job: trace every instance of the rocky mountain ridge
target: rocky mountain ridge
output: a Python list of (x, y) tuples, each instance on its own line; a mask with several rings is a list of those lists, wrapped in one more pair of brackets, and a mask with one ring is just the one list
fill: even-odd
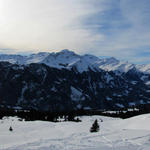
[[(94, 109), (98, 110), (107, 109), (109, 110), (126, 108), (139, 105), (148, 104), (150, 103), (150, 74), (139, 71), (134, 65), (129, 67), (131, 69), (126, 69), (126, 71), (122, 72), (118, 70), (112, 70), (106, 71), (107, 69), (102, 68), (102, 63), (105, 67), (110, 65), (119, 63), (119, 61), (114, 58), (106, 59), (102, 60), (97, 57), (90, 55), (85, 55), (81, 56), (67, 50), (64, 50), (58, 53), (42, 53), (34, 54), (28, 57), (18, 56), (12, 57), (8, 57), (10, 62), (6, 62), (6, 59), (0, 62), (0, 108), (13, 108), (32, 109), (48, 111), (61, 111), (83, 109)], [(0, 61), (2, 58), (0, 55)]]

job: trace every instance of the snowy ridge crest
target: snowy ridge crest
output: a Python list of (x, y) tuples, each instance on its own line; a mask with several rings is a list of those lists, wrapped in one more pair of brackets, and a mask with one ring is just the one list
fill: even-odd
[(43, 64), (41, 63), (48, 65), (48, 66), (60, 69), (64, 68), (69, 70), (73, 67), (77, 67), (75, 68), (80, 72), (87, 71), (90, 69), (94, 71), (99, 71), (102, 69), (106, 71), (112, 71), (127, 72), (130, 70), (135, 68), (138, 71), (145, 73), (150, 73), (150, 64), (146, 64), (138, 65), (134, 64), (124, 61), (120, 61), (113, 57), (102, 59), (93, 55), (86, 54), (84, 55), (79, 55), (74, 52), (67, 49), (65, 49), (63, 50), (55, 53), (55, 52), (50, 53), (48, 52), (40, 52), (36, 54), (32, 54), (28, 56), (16, 55), (1, 54), (0, 57), (0, 61), (7, 61), (13, 64), (28, 65), (26, 64), (36, 63)]

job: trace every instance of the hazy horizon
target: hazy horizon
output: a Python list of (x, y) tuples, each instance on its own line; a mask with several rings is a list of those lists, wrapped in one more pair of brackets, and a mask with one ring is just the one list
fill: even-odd
[[(117, 60), (131, 63), (136, 64), (141, 64), (143, 63), (138, 63), (130, 61), (126, 59), (120, 59), (116, 57), (110, 56), (97, 56), (93, 54), (92, 55), (89, 51), (89, 53), (85, 53), (81, 54), (79, 51), (79, 53), (72, 50), (66, 49), (61, 49), (63, 50), (54, 51), (56, 50), (52, 51), (42, 51), (44, 53), (58, 53), (64, 50), (68, 50), (73, 52), (77, 54), (78, 55), (82, 55), (80, 56), (85, 55), (86, 55), (86, 54), (95, 56), (101, 59), (109, 58), (113, 58)], [(33, 54), (37, 54), (42, 52), (40, 51), (36, 52), (37, 51), (29, 51), (25, 52), (16, 52), (10, 53), (12, 52), (8, 53), (0, 53), (0, 55), (16, 55), (27, 56), (27, 57)], [(146, 64), (150, 64), (150, 63), (144, 63)]]

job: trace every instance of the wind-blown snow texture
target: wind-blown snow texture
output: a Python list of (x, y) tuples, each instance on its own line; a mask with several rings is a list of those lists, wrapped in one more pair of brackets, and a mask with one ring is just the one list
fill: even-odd
[(93, 70), (97, 69), (95, 70), (103, 69), (107, 71), (114, 71), (127, 72), (131, 69), (136, 68), (138, 72), (139, 71), (140, 71), (144, 73), (150, 73), (150, 64), (137, 65), (129, 63), (130, 62), (120, 61), (112, 57), (111, 58), (101, 59), (95, 56), (86, 54), (84, 55), (79, 55), (73, 52), (66, 49), (56, 53), (41, 52), (36, 54), (28, 55), (30, 56), (12, 55), (8, 55), (4, 54), (0, 55), (0, 61), (7, 61), (11, 63), (18, 64), (22, 64), (39, 63), (43, 63), (51, 67), (57, 68), (59, 69), (64, 68), (69, 69), (75, 66), (79, 72), (87, 71), (89, 68)]
[[(149, 150), (150, 144), (150, 114), (146, 114), (128, 119), (124, 119), (126, 120), (112, 118), (99, 116), (86, 117), (82, 117), (82, 122), (77, 123), (75, 122), (64, 122), (56, 123), (40, 121), (35, 121), (31, 122), (27, 121), (19, 121), (15, 118), (12, 118), (0, 120), (0, 150)], [(99, 119), (98, 120), (100, 127), (100, 131), (96, 133), (90, 133), (89, 130), (91, 126), (95, 119)], [(12, 132), (8, 130), (11, 125), (13, 129)], [(103, 122), (100, 121), (103, 120)]]

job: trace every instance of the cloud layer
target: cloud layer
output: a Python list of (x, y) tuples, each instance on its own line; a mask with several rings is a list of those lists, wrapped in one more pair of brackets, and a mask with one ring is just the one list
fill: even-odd
[[(90, 0), (43, 0), (1, 0), (0, 3), (0, 42), (1, 52), (12, 53), (26, 51), (24, 52), (35, 51), (58, 51), (65, 48), (74, 50), (79, 53), (91, 53), (100, 56), (114, 56), (120, 59), (135, 61), (139, 63), (150, 62), (147, 55), (150, 55), (150, 7), (150, 2), (147, 0), (126, 0)], [(15, 49), (12, 51), (9, 49)]]

